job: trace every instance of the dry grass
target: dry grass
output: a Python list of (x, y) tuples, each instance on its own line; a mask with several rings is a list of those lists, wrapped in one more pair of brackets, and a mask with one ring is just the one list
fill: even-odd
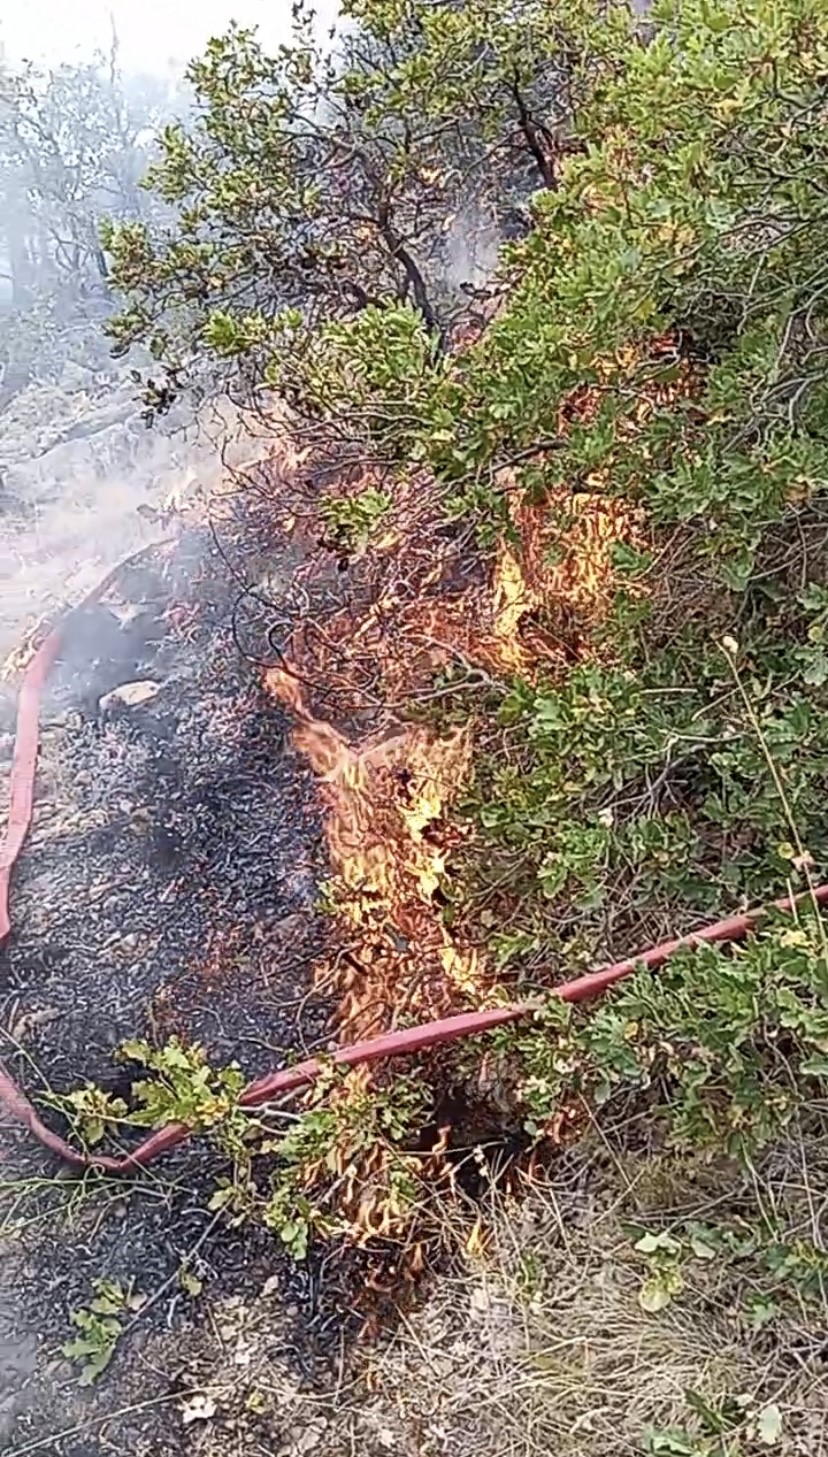
[[(828, 1387), (823, 1356), (828, 1305), (819, 1290), (804, 1298), (793, 1282), (784, 1292), (785, 1313), (762, 1331), (752, 1330), (745, 1314), (750, 1299), (768, 1283), (759, 1251), (740, 1261), (690, 1259), (685, 1266), (685, 1288), (664, 1311), (647, 1315), (638, 1300), (646, 1263), (633, 1246), (641, 1229), (678, 1231), (691, 1217), (709, 1225), (776, 1221), (785, 1242), (808, 1239), (817, 1250), (824, 1249), (828, 1119), (805, 1135), (797, 1131), (754, 1176), (726, 1166), (695, 1171), (672, 1160), (631, 1156), (601, 1140), (561, 1155), (554, 1168), (513, 1197), (491, 1190), (484, 1204), (440, 1232), (455, 1245), (450, 1271), (433, 1277), (426, 1298), (413, 1312), (401, 1313), (394, 1331), (348, 1355), (345, 1342), (328, 1380), (308, 1383), (297, 1370), (297, 1334), (274, 1279), (265, 1278), (257, 1293), (217, 1295), (207, 1285), (199, 1300), (199, 1320), (148, 1337), (118, 1365), (118, 1407), (125, 1412), (117, 1449), (140, 1457), (259, 1457), (445, 1457), (699, 1457), (756, 1457), (769, 1450), (755, 1431), (758, 1414), (777, 1405), (783, 1425), (773, 1451), (781, 1457), (822, 1457), (828, 1449)], [(175, 1387), (158, 1417), (145, 1414), (148, 1371), (177, 1373)], [(715, 1414), (727, 1399), (741, 1403), (742, 1421), (719, 1434), (712, 1433), (697, 1414), (700, 1401)], [(79, 1412), (79, 1431), (90, 1432), (112, 1419), (94, 1407)], [(651, 1445), (647, 1430), (684, 1432), (683, 1445)], [(190, 1421), (196, 1396), (201, 1416)]]
[[(384, 1450), (412, 1457), (541, 1457), (600, 1457), (661, 1451), (696, 1457), (742, 1457), (768, 1450), (758, 1430), (761, 1413), (778, 1405), (783, 1427), (773, 1450), (790, 1457), (820, 1457), (826, 1441), (828, 1387), (823, 1364), (825, 1297), (804, 1297), (792, 1282), (784, 1293), (785, 1313), (763, 1330), (753, 1330), (746, 1312), (769, 1278), (758, 1254), (740, 1261), (690, 1259), (684, 1267), (685, 1288), (662, 1312), (647, 1315), (638, 1301), (647, 1261), (633, 1247), (640, 1229), (678, 1229), (692, 1219), (714, 1224), (760, 1224), (774, 1215), (786, 1241), (808, 1238), (822, 1248), (824, 1210), (815, 1203), (814, 1190), (825, 1187), (827, 1150), (821, 1138), (795, 1138), (754, 1180), (724, 1168), (698, 1176), (655, 1160), (606, 1161), (605, 1151), (573, 1155), (518, 1200), (492, 1195), (487, 1213), (489, 1235), (483, 1256), (460, 1261), (455, 1274), (437, 1281), (430, 1300), (367, 1360), (366, 1381), (371, 1394), (350, 1420), (360, 1450)], [(729, 1401), (734, 1415), (717, 1435), (714, 1417)], [(687, 1446), (659, 1446), (670, 1429), (683, 1432)], [(713, 1425), (699, 1414), (699, 1400), (713, 1412)]]

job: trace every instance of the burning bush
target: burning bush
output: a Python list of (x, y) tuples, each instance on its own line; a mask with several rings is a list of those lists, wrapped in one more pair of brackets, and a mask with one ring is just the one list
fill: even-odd
[[(825, 858), (826, 620), (825, 126), (828, 20), (814, 0), (712, 7), (700, 0), (655, 4), (645, 26), (624, 6), (518, 6), (523, 24), (505, 31), (484, 3), (449, 9), (413, 2), (348, 6), (362, 27), (340, 66), (322, 69), (305, 36), (271, 63), (247, 34), (234, 32), (193, 69), (202, 108), (194, 136), (171, 131), (154, 182), (180, 209), (179, 232), (159, 244), (132, 229), (111, 240), (128, 303), (118, 337), (149, 337), (160, 356), (220, 363), (255, 393), (263, 376), (288, 391), (296, 413), (289, 471), (276, 457), (266, 510), (272, 531), (292, 536), (300, 560), (289, 610), (272, 625), (266, 687), (295, 717), (294, 744), (316, 773), (327, 814), (331, 907), (340, 941), (316, 981), (338, 997), (337, 1036), (353, 1038), (486, 1001), (549, 991), (568, 968), (690, 927), (714, 907), (808, 886), (811, 866)], [(459, 138), (476, 129), (501, 159), (515, 123), (544, 187), (531, 198), (532, 228), (501, 259), (496, 309), (449, 351), (452, 306), (435, 305), (437, 235), (462, 197)], [(324, 1157), (293, 1136), (300, 1197), (322, 1177), (356, 1238), (403, 1237), (413, 1124), (430, 1116), (400, 1085), (401, 1121), (385, 1083), (374, 1096), (357, 1076), (307, 1115), (334, 1143)], [(602, 1013), (553, 1092), (566, 1124), (574, 1096), (641, 1086), (636, 1033), (601, 1040)], [(647, 1047), (684, 1099), (688, 1076), (660, 1044), (685, 1045), (691, 1015), (678, 995)], [(464, 1057), (425, 1065), (436, 1111), (459, 1086), (480, 1099), (487, 1078)], [(761, 1061), (787, 1025), (784, 997), (739, 1004)], [(756, 952), (768, 978), (784, 963), (784, 935)], [(563, 1126), (550, 1105), (540, 1120), (519, 1076), (533, 1133)], [(317, 133), (309, 119), (322, 87), (337, 120)], [(296, 1216), (277, 1198), (270, 1220), (298, 1244)], [(448, 1135), (439, 1119), (429, 1167), (443, 1167)], [(670, 972), (680, 983), (711, 966), (690, 958)], [(469, 64), (477, 80), (468, 106), (455, 84)], [(821, 984), (811, 964), (796, 1016)], [(392, 20), (403, 22), (401, 49), (386, 56)], [(500, 199), (504, 175), (492, 162), (491, 191)], [(508, 1056), (530, 1056), (518, 1037)]]

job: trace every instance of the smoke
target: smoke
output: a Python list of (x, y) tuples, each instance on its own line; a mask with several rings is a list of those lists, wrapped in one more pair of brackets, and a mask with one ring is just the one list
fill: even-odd
[(476, 288), (485, 286), (491, 278), (497, 266), (501, 238), (494, 213), (475, 204), (469, 204), (461, 209), (454, 218), (446, 239), (446, 281), (454, 290), (465, 284)]
[[(171, 428), (167, 421), (145, 430), (129, 372), (104, 359), (103, 331), (87, 316), (80, 324), (78, 346), (67, 344), (69, 328), (56, 309), (51, 312), (42, 358), (35, 355), (28, 384), (15, 390), (11, 367), (7, 369), (5, 403), (0, 379), (0, 661), (38, 619), (82, 595), (114, 560), (162, 534), (163, 526), (151, 515), (172, 500), (209, 496), (222, 480), (226, 467), (263, 453), (254, 447), (238, 413), (225, 404), (212, 406), (187, 427)], [(486, 285), (496, 267), (500, 240), (497, 219), (485, 202), (473, 198), (459, 211), (445, 237), (441, 275), (451, 290)], [(336, 4), (324, 3), (316, 8), (321, 41), (335, 49), (349, 32)], [(147, 144), (151, 130), (139, 130), (134, 145), (139, 150)], [(148, 94), (145, 104), (150, 112), (158, 99)]]
[(221, 482), (225, 469), (255, 455), (256, 449), (237, 412), (225, 401), (208, 406), (191, 424), (146, 430), (129, 375), (95, 384), (90, 371), (68, 365), (57, 384), (34, 382), (14, 396), (0, 415), (0, 658), (4, 658), (40, 618), (81, 597), (117, 558), (162, 535), (165, 511), (206, 499)]

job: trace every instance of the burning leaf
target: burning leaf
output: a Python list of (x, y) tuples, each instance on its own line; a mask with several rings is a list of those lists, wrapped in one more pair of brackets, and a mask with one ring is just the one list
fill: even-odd
[(486, 1240), (483, 1232), (481, 1220), (477, 1218), (466, 1240), (466, 1250), (469, 1256), (473, 1259), (479, 1259), (483, 1257), (486, 1251)]

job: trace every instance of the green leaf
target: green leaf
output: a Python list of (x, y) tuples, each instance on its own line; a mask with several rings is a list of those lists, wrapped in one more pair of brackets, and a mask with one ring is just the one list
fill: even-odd
[(124, 1059), (144, 1063), (148, 1061), (151, 1054), (151, 1050), (147, 1042), (139, 1039), (127, 1039), (119, 1045), (119, 1055)]
[(619, 573), (629, 576), (638, 576), (648, 570), (652, 563), (652, 556), (649, 552), (638, 551), (623, 541), (617, 541), (612, 544), (611, 555), (612, 564)]
[(718, 1252), (701, 1234), (694, 1232), (690, 1238), (690, 1245), (693, 1255), (698, 1259), (707, 1261), (715, 1259)]
[(698, 1448), (691, 1438), (684, 1430), (675, 1428), (660, 1429), (648, 1428), (645, 1432), (645, 1439), (646, 1451), (654, 1457), (697, 1457)]
[(648, 1231), (635, 1244), (634, 1248), (640, 1253), (648, 1255), (662, 1252), (670, 1254), (675, 1254), (679, 1252), (681, 1247), (679, 1242), (667, 1232), (653, 1233)]
[(740, 1420), (742, 1414), (738, 1407), (734, 1407), (734, 1403), (726, 1398), (720, 1401), (715, 1406), (696, 1390), (689, 1388), (684, 1391), (685, 1403), (698, 1416), (706, 1432), (716, 1435), (722, 1434)]
[(203, 1288), (203, 1281), (197, 1276), (186, 1268), (182, 1268), (179, 1272), (179, 1283), (186, 1294), (193, 1298), (199, 1295)]
[(673, 1297), (672, 1293), (664, 1282), (656, 1276), (651, 1276), (643, 1284), (639, 1292), (638, 1300), (642, 1309), (649, 1314), (657, 1314), (671, 1304)]
[(757, 1295), (748, 1302), (746, 1313), (748, 1321), (752, 1329), (759, 1331), (780, 1315), (782, 1309), (776, 1302), (769, 1298)]
[(800, 1064), (800, 1073), (806, 1076), (828, 1079), (828, 1055), (824, 1054), (816, 1054), (803, 1060)]
[(234, 1190), (231, 1186), (216, 1189), (211, 1196), (207, 1206), (209, 1211), (218, 1211), (226, 1207), (234, 1199)]
[(828, 654), (821, 650), (810, 653), (803, 669), (803, 681), (809, 686), (822, 687), (828, 680)]
[(111, 1345), (98, 1348), (95, 1353), (88, 1357), (79, 1375), (79, 1384), (84, 1387), (92, 1385), (106, 1369), (112, 1360), (115, 1349), (115, 1341)]

